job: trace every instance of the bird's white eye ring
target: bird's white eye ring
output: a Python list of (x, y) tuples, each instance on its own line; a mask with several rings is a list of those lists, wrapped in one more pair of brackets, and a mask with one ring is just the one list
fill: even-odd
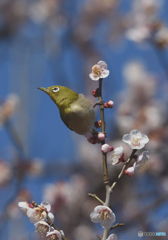
[(58, 87), (54, 87), (53, 90), (53, 92), (58, 92), (59, 90), (59, 88)]

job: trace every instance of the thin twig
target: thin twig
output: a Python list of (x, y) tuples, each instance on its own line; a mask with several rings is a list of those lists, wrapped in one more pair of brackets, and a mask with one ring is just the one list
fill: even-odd
[(126, 224), (122, 223), (118, 223), (116, 224), (110, 228), (110, 232), (111, 231), (119, 226), (124, 226)]
[(116, 185), (124, 174), (124, 172), (128, 165), (131, 161), (133, 159), (135, 152), (136, 154), (137, 149), (133, 149), (131, 154), (127, 161), (125, 163), (121, 171), (118, 176), (116, 181), (112, 184), (111, 189), (111, 190), (115, 190), (114, 189)]
[[(103, 174), (104, 174), (103, 179), (105, 186), (107, 183), (107, 185), (109, 184), (109, 180), (107, 166), (107, 162), (106, 153), (102, 153), (103, 163)], [(101, 132), (105, 133), (103, 132), (105, 132), (105, 127), (104, 112), (104, 108), (101, 104), (100, 106), (100, 110), (101, 122)], [(99, 102), (100, 102), (104, 101), (102, 99), (102, 83), (103, 79), (101, 77), (99, 80), (99, 87), (98, 96)], [(102, 142), (101, 140), (101, 145), (105, 144), (105, 140), (103, 140)]]
[[(107, 165), (107, 154), (102, 152), (103, 166), (103, 180), (106, 190), (106, 197), (104, 205), (105, 206), (109, 207), (110, 203), (110, 198), (111, 190), (109, 181)], [(104, 110), (104, 106), (101, 104), (99, 108), (100, 108), (101, 124), (101, 132), (105, 133), (105, 127)], [(98, 98), (100, 103), (103, 103), (102, 94), (102, 83), (103, 79), (101, 78), (100, 77), (99, 81)], [(102, 240), (106, 240), (108, 236), (109, 232), (109, 230), (108, 229), (104, 229), (103, 234)], [(103, 145), (105, 144), (105, 140), (103, 140), (102, 142), (101, 140), (101, 145)]]
[(89, 196), (94, 198), (98, 201), (103, 205), (104, 203), (99, 197), (98, 198), (96, 194), (94, 194), (88, 193)]

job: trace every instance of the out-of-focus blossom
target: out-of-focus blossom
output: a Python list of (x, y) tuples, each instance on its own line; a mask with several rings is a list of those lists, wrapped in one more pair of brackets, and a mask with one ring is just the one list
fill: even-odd
[(109, 207), (103, 206), (97, 206), (93, 209), (95, 210), (90, 214), (91, 221), (95, 223), (99, 223), (100, 221), (101, 226), (104, 228), (109, 229), (115, 221), (115, 215)]
[(110, 151), (110, 147), (109, 144), (103, 144), (101, 147), (101, 151), (104, 153), (108, 153)]
[(91, 79), (96, 81), (100, 79), (100, 78), (104, 78), (108, 77), (109, 73), (109, 70), (107, 70), (107, 64), (103, 61), (99, 61), (97, 64), (92, 67), (92, 73), (89, 74), (89, 75)]
[(29, 173), (36, 176), (42, 174), (42, 173), (44, 169), (44, 168), (43, 164), (42, 159), (38, 158), (34, 158), (30, 164), (29, 169), (28, 168)]
[(145, 120), (144, 128), (146, 124), (146, 127), (148, 131), (153, 129), (154, 130), (159, 127), (164, 123), (166, 115), (164, 114), (166, 109), (165, 110), (164, 105), (158, 102), (154, 102), (154, 100), (152, 104), (150, 104), (146, 105), (143, 109), (144, 110), (143, 113)]
[(19, 103), (19, 99), (17, 95), (15, 94), (10, 94), (5, 101), (0, 107), (0, 125), (4, 124), (6, 121), (7, 120), (12, 117), (15, 112), (17, 108)]
[(50, 228), (49, 224), (46, 222), (42, 220), (43, 221), (39, 221), (34, 224), (35, 226), (36, 231), (40, 234), (43, 239), (46, 235), (48, 231), (49, 233)]
[(90, 239), (94, 239), (95, 235), (95, 232), (89, 227), (84, 225), (80, 225), (76, 228), (75, 229), (73, 235), (73, 239), (76, 240), (80, 240), (78, 239), (83, 240)]
[(112, 151), (111, 158), (111, 164), (114, 165), (115, 165), (122, 161), (124, 156), (124, 148), (121, 146), (116, 148)]
[(31, 201), (31, 199), (32, 199), (30, 190), (25, 188), (23, 188), (19, 191), (18, 196), (17, 198), (18, 202), (26, 201), (27, 202)]
[(130, 29), (126, 32), (126, 36), (128, 39), (138, 43), (140, 43), (150, 38), (150, 29), (146, 27), (142, 26), (136, 28), (132, 28)]
[(144, 91), (144, 94), (150, 97), (154, 95), (156, 90), (156, 79), (154, 75), (146, 71), (145, 67), (144, 66), (141, 62), (137, 61), (132, 61), (134, 62), (129, 62), (125, 67), (123, 73), (124, 76), (127, 84), (129, 85), (129, 88), (134, 88), (132, 89), (131, 90), (132, 94), (135, 92), (136, 95), (138, 95), (138, 90), (142, 98), (142, 94)]
[(149, 140), (150, 139), (146, 136), (148, 135), (142, 134), (141, 133), (141, 132), (137, 130), (133, 130), (129, 133), (131, 134), (125, 134), (122, 139), (122, 141), (126, 142), (132, 149), (140, 149), (144, 147), (145, 145)]
[(161, 0), (162, 1), (152, 0), (136, 0), (135, 2), (134, 0), (134, 4), (133, 7), (135, 11), (143, 12), (145, 14), (151, 15), (155, 13), (157, 10), (158, 12), (158, 10), (161, 5), (163, 1)]
[(149, 155), (149, 151), (145, 151), (143, 152), (139, 155), (137, 160), (134, 164), (134, 166), (135, 170), (140, 171), (144, 169), (145, 168), (148, 161), (150, 157)]
[(46, 238), (48, 240), (62, 240), (60, 232), (56, 230), (54, 230), (52, 231), (47, 233)]
[(0, 184), (1, 186), (5, 186), (10, 180), (12, 176), (12, 171), (10, 165), (4, 161), (0, 159)]
[(126, 37), (131, 40), (135, 42), (140, 43), (146, 40), (152, 36), (152, 34), (156, 27), (157, 18), (157, 14), (161, 3), (161, 1), (151, 0), (136, 0), (134, 1), (133, 2), (133, 6), (132, 11), (129, 16), (130, 20), (130, 27), (126, 32)]
[(29, 18), (35, 22), (38, 23), (46, 22), (49, 18), (54, 17), (54, 16), (57, 12), (59, 8), (59, 5), (58, 0), (42, 0), (34, 2), (33, 3), (29, 5), (28, 12)]
[(168, 44), (168, 28), (166, 27), (161, 28), (156, 34), (155, 37), (155, 41), (158, 46), (162, 48), (166, 47)]
[(164, 171), (164, 159), (161, 158), (163, 157), (158, 154), (160, 153), (156, 153), (154, 154), (150, 154), (150, 162), (149, 160), (147, 167), (148, 165), (148, 170), (153, 174), (151, 175), (158, 176)]
[(110, 236), (106, 239), (109, 240), (117, 240), (118, 238), (116, 234), (113, 234), (109, 235)]
[[(56, 210), (59, 209), (70, 209), (70, 211), (80, 205), (81, 201), (82, 201), (85, 199), (86, 195), (86, 182), (82, 175), (78, 174), (75, 175), (74, 174), (68, 182), (65, 181), (65, 182), (62, 181), (55, 184), (47, 184), (44, 189), (44, 198), (51, 202), (53, 208), (54, 206)], [(61, 218), (61, 216), (58, 217)]]
[(40, 205), (39, 207), (34, 207), (33, 205), (26, 202), (19, 202), (18, 205), (20, 207), (24, 214), (26, 214), (29, 218), (30, 222), (35, 223), (41, 220), (45, 220), (47, 217), (48, 215), (52, 222), (53, 220), (54, 222), (54, 215), (48, 211), (52, 210), (51, 209), (51, 207), (49, 203), (45, 201), (43, 201)]

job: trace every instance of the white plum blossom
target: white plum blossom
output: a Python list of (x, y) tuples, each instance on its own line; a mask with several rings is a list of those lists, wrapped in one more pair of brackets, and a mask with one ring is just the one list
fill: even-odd
[(27, 215), (29, 211), (30, 212), (34, 212), (34, 206), (33, 205), (28, 203), (29, 202), (19, 202), (18, 205), (21, 209), (23, 212), (23, 214)]
[(61, 233), (59, 231), (55, 230), (48, 232), (46, 236), (46, 239), (49, 240), (62, 240), (61, 235)]
[(18, 205), (20, 207), (24, 214), (26, 214), (29, 218), (30, 222), (35, 223), (41, 220), (45, 220), (47, 217), (48, 216), (51, 220), (53, 223), (54, 219), (54, 215), (48, 211), (52, 210), (51, 209), (51, 205), (48, 202), (44, 201), (37, 207), (34, 207), (33, 205), (26, 202), (19, 202)]
[(113, 234), (109, 235), (110, 236), (106, 239), (109, 240), (117, 240), (118, 238), (116, 234)]
[(90, 215), (91, 221), (95, 223), (99, 223), (100, 221), (101, 226), (106, 229), (112, 228), (111, 227), (112, 225), (115, 221), (115, 215), (110, 208), (105, 206), (99, 205), (94, 208), (94, 210)]
[(120, 162), (121, 159), (122, 161), (124, 154), (124, 148), (121, 146), (116, 148), (112, 151), (111, 157), (111, 161), (112, 165), (115, 165)]
[(160, 44), (160, 46), (167, 46), (168, 42), (168, 28), (166, 27), (161, 27), (163, 28), (159, 29), (160, 30), (156, 33), (155, 38), (156, 43)]
[(139, 171), (143, 170), (146, 166), (148, 159), (149, 161), (150, 156), (149, 155), (149, 151), (145, 151), (143, 152), (139, 155), (137, 160), (134, 164), (133, 166), (135, 170)]
[(109, 73), (109, 70), (107, 70), (107, 64), (103, 61), (99, 61), (97, 64), (92, 67), (92, 73), (89, 74), (90, 78), (95, 81), (99, 80), (100, 78), (104, 78), (108, 77)]
[(122, 139), (122, 141), (126, 142), (132, 149), (142, 149), (149, 140), (150, 139), (146, 136), (148, 135), (142, 134), (141, 133), (141, 132), (137, 130), (133, 130), (129, 133), (131, 134), (125, 134)]
[(133, 165), (132, 167), (127, 168), (124, 172), (124, 174), (129, 175), (127, 176), (132, 177), (134, 175), (135, 171), (140, 171), (144, 170), (144, 169), (146, 166), (146, 164), (150, 157), (149, 155), (149, 151), (145, 151), (141, 153), (138, 157), (136, 161)]
[(40, 234), (42, 238), (46, 236), (47, 232), (49, 232), (50, 228), (49, 224), (46, 222), (42, 220), (43, 221), (38, 221), (38, 222), (34, 224), (36, 231)]

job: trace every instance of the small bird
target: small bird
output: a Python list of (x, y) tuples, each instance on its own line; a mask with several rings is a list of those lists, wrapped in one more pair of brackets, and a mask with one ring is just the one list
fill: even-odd
[(46, 88), (41, 87), (37, 88), (47, 93), (59, 109), (61, 119), (67, 127), (78, 134), (85, 135), (85, 133), (89, 132), (93, 132), (96, 130), (92, 130), (95, 122), (95, 112), (93, 107), (91, 103), (85, 98), (83, 94), (79, 94), (73, 91), (68, 88), (63, 86), (56, 85)]

